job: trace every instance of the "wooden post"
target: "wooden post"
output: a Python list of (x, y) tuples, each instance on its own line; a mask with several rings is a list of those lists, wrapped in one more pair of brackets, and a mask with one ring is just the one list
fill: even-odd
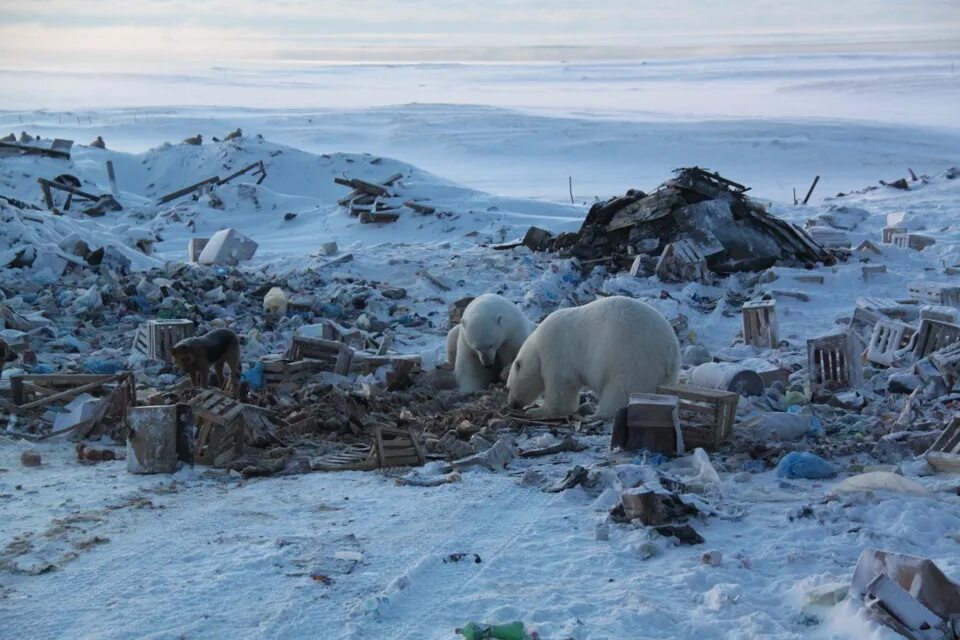
[(908, 168), (912, 181), (918, 181), (919, 179), (918, 177), (912, 169), (913, 168)]
[(808, 202), (820, 178), (818, 174), (814, 179), (802, 203), (802, 204), (806, 205)]
[(111, 191), (114, 197), (118, 197), (118, 189), (114, 170), (113, 161), (106, 161), (106, 165)]
[(572, 190), (572, 176), (568, 176), (568, 182), (569, 192), (571, 204), (574, 204), (574, 198)]

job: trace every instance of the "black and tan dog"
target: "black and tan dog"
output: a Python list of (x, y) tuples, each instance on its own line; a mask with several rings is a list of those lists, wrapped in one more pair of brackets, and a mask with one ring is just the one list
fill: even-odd
[(6, 363), (15, 361), (18, 357), (16, 353), (12, 349), (1, 337), (0, 340), (0, 371), (2, 371)]
[(177, 343), (172, 350), (172, 358), (177, 367), (189, 374), (194, 387), (207, 387), (210, 366), (214, 365), (217, 387), (225, 387), (224, 365), (229, 366), (233, 392), (238, 393), (241, 368), (241, 354), (239, 338), (231, 329), (217, 329), (200, 336), (185, 339)]

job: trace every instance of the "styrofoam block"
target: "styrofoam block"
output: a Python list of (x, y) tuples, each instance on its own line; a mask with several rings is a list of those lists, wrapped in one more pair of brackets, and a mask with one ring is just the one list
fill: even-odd
[(250, 260), (254, 255), (258, 246), (256, 242), (234, 229), (224, 229), (214, 234), (199, 255), (198, 263), (210, 265), (216, 264), (227, 265), (235, 265), (242, 261)]

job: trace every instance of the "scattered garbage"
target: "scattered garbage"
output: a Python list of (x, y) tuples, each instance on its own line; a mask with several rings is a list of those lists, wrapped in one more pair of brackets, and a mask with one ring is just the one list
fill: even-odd
[(812, 453), (795, 451), (787, 454), (781, 459), (777, 466), (777, 476), (785, 478), (826, 479), (836, 476), (836, 470), (826, 460)]

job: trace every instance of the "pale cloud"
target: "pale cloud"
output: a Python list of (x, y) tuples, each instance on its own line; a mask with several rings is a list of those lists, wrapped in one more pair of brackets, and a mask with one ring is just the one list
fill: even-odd
[(334, 60), (391, 58), (396, 60), (547, 59), (573, 55), (583, 57), (668, 55), (682, 48), (733, 53), (759, 46), (775, 51), (778, 42), (785, 47), (881, 48), (960, 50), (960, 0), (673, 0), (484, 0), (273, 0), (202, 0), (0, 0), (0, 66), (171, 64), (177, 62), (229, 63), (244, 60)]

